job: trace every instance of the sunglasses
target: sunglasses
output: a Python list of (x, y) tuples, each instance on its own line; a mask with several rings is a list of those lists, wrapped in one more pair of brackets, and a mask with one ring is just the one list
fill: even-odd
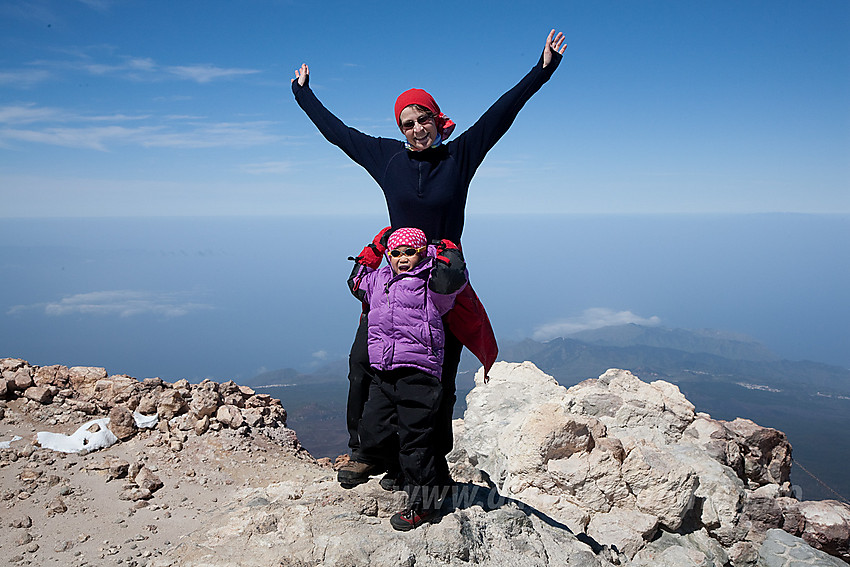
[(433, 119), (433, 115), (427, 114), (423, 114), (414, 120), (407, 120), (401, 123), (402, 129), (407, 130), (413, 128), (415, 123), (422, 125), (426, 124)]
[(425, 247), (419, 248), (414, 248), (410, 248), (400, 249), (394, 249), (389, 252), (389, 255), (395, 258), (403, 255), (409, 257), (419, 254), (425, 250)]

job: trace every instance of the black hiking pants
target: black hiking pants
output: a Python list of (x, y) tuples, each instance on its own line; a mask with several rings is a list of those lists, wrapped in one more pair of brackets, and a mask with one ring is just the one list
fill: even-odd
[(405, 489), (409, 496), (409, 506), (419, 510), (425, 508), (434, 509), (437, 505), (437, 487), (441, 480), (437, 466), (438, 450), (435, 441), (435, 427), (441, 406), (442, 390), (439, 380), (434, 376), (412, 368), (402, 368), (389, 371), (375, 371), (369, 386), (368, 399), (365, 404), (359, 432), (361, 452), (373, 463), (383, 465), (390, 471), (400, 471), (403, 476)]

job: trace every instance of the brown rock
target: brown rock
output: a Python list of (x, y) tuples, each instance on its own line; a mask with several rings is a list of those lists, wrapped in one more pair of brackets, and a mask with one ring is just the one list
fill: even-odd
[(191, 401), (188, 408), (199, 418), (208, 417), (215, 414), (219, 406), (221, 399), (219, 393), (210, 388), (199, 388), (194, 391)]
[(7, 382), (14, 390), (23, 391), (34, 385), (30, 367), (23, 367), (18, 370), (9, 378), (7, 378)]
[(63, 513), (67, 511), (67, 507), (62, 498), (57, 496), (49, 502), (46, 506), (48, 511), (48, 515), (58, 514)]
[(119, 404), (124, 405), (131, 405), (130, 401), (134, 395), (141, 387), (138, 381), (131, 377), (124, 375), (116, 375), (96, 381), (94, 391), (91, 395), (94, 400), (98, 400), (98, 404), (108, 407)]
[(223, 383), (219, 387), (219, 392), (222, 398), (223, 403), (241, 408), (245, 407), (245, 400), (247, 396), (245, 396), (239, 386), (231, 380)]
[(53, 399), (53, 394), (52, 390), (44, 386), (31, 386), (25, 390), (24, 395), (27, 398), (42, 404), (49, 404)]
[(68, 367), (60, 365), (51, 365), (53, 366), (41, 367), (35, 371), (34, 381), (37, 386), (55, 386), (59, 388), (66, 388), (69, 384), (69, 371)]
[(69, 369), (69, 381), (73, 389), (77, 391), (82, 396), (89, 399), (94, 393), (96, 384), (98, 380), (102, 380), (108, 377), (105, 368), (97, 367), (73, 367)]
[(115, 435), (118, 439), (123, 441), (132, 437), (138, 430), (135, 420), (132, 413), (127, 407), (120, 405), (116, 405), (109, 411), (109, 428)]
[(121, 459), (115, 459), (110, 461), (108, 466), (107, 481), (125, 477), (127, 476), (130, 468), (130, 465), (128, 461)]
[(251, 408), (243, 410), (243, 417), (246, 423), (251, 427), (261, 427), (264, 425), (263, 410), (260, 408)]
[(151, 393), (142, 396), (136, 409), (140, 413), (144, 415), (149, 415), (153, 414), (157, 412), (157, 396)]
[(164, 383), (162, 379), (158, 377), (153, 378), (145, 378), (142, 382), (143, 387), (151, 390), (164, 387)]
[(196, 435), (203, 435), (209, 428), (210, 424), (210, 420), (209, 416), (205, 416), (196, 422), (194, 428)]
[(262, 407), (269, 406), (272, 399), (269, 394), (256, 394), (246, 399), (246, 407)]
[(10, 390), (8, 386), (7, 380), (5, 379), (0, 378), (0, 398), (4, 398), (7, 397), (10, 392)]
[(146, 467), (142, 467), (136, 475), (134, 481), (140, 488), (145, 489), (153, 493), (163, 487), (163, 483), (151, 470)]
[(38, 479), (42, 474), (40, 470), (33, 468), (28, 467), (21, 470), (19, 477), (21, 481), (26, 482), (32, 482)]
[(805, 501), (797, 502), (794, 510), (801, 518), (803, 527), (799, 536), (810, 545), (850, 563), (850, 506), (834, 500), (824, 500), (822, 501)]
[(12, 520), (9, 527), (16, 528), (30, 528), (32, 525), (32, 518), (26, 515), (22, 515)]
[(285, 427), (287, 423), (287, 413), (285, 409), (278, 405), (273, 405), (268, 408), (268, 414), (264, 416), (266, 425), (274, 425), (274, 424)]
[(5, 358), (0, 360), (0, 372), (4, 373), (8, 371), (13, 372), (24, 366), (29, 364), (25, 360), (13, 358)]
[(119, 495), (118, 498), (122, 500), (136, 501), (141, 500), (147, 500), (153, 497), (153, 494), (148, 490), (143, 488), (137, 487), (134, 487), (123, 490)]
[(186, 407), (185, 401), (178, 391), (174, 389), (168, 389), (160, 397), (157, 404), (157, 413), (161, 419), (168, 420), (184, 411)]
[(231, 428), (236, 429), (242, 426), (244, 422), (244, 419), (240, 411), (236, 406), (230, 405), (222, 405), (216, 414), (216, 419), (222, 424)]
[(784, 433), (775, 429), (759, 426), (750, 420), (738, 418), (731, 422), (723, 422), (724, 426), (729, 433), (732, 440), (738, 444), (743, 462), (744, 481), (755, 487), (771, 484), (782, 484), (790, 481), (791, 459), (792, 448)]
[(91, 402), (73, 399), (74, 398), (68, 398), (66, 401), (72, 408), (76, 410), (84, 413), (88, 415), (91, 415), (97, 412), (97, 406)]

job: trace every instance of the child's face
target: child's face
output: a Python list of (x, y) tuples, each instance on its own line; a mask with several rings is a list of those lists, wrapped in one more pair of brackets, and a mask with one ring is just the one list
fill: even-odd
[(397, 247), (389, 252), (389, 262), (394, 273), (397, 274), (411, 270), (419, 263), (425, 250), (424, 248), (414, 248), (406, 245)]

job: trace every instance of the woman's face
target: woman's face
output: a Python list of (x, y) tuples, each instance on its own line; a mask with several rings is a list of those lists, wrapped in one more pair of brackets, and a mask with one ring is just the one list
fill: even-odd
[(411, 105), (404, 108), (401, 112), (399, 118), (401, 130), (413, 150), (417, 151), (421, 151), (430, 147), (436, 142), (438, 134), (435, 118), (425, 111), (419, 109), (415, 106)]

